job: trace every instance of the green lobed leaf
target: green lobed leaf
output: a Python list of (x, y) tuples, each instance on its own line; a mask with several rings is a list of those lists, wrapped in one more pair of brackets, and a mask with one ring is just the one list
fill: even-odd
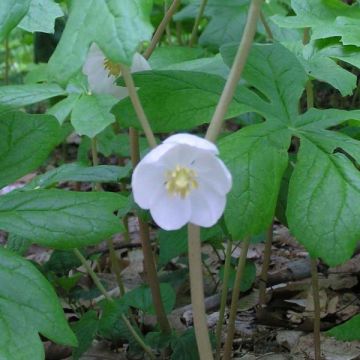
[(349, 5), (340, 0), (292, 0), (291, 4), (296, 16), (290, 16), (286, 17), (279, 15), (272, 17), (273, 21), (280, 26), (290, 28), (312, 28), (311, 35), (312, 39), (318, 39), (334, 37), (341, 37), (341, 40), (344, 45), (353, 45), (360, 46), (360, 36), (358, 32), (358, 23), (360, 19), (360, 9), (359, 4)]
[[(126, 293), (123, 297), (124, 304), (141, 310), (150, 315), (155, 315), (154, 303), (152, 297), (151, 289), (147, 286), (140, 286)], [(170, 313), (175, 305), (176, 297), (176, 293), (170, 285), (166, 283), (160, 284), (160, 289), (161, 297), (164, 307), (166, 313)]]
[(64, 15), (60, 5), (52, 0), (31, 0), (29, 8), (27, 13), (24, 18), (20, 21), (19, 27), (26, 31), (33, 32), (54, 33), (55, 19)]
[[(254, 283), (256, 279), (256, 267), (253, 261), (247, 261), (244, 270), (240, 287), (241, 292), (245, 292), (252, 288), (251, 287)], [(233, 266), (231, 266), (230, 269), (229, 277), (228, 288), (233, 288), (236, 276), (236, 268)], [(223, 282), (224, 272), (224, 266), (222, 266), (219, 273), (219, 276)]]
[(282, 178), (288, 163), (288, 156), (287, 151), (290, 144), (291, 134), (288, 129), (266, 123), (247, 127), (220, 140), (219, 145), (221, 157), (233, 175), (233, 186), (227, 198), (227, 204), (224, 216), (227, 227), (232, 236), (236, 240), (240, 240), (247, 236), (260, 233), (270, 225), (273, 219)]
[(2, 42), (12, 29), (16, 27), (21, 20), (28, 12), (31, 0), (2, 0), (0, 3), (0, 42)]
[[(248, 1), (240, 0), (209, 0), (205, 9), (205, 15), (211, 19), (199, 39), (199, 43), (204, 46), (208, 46), (218, 48), (224, 44), (231, 42), (240, 41), (246, 20), (248, 7), (249, 6)], [(178, 12), (173, 18), (178, 21), (196, 17), (199, 11), (201, 1), (197, 0)]]
[(0, 229), (25, 237), (40, 245), (58, 249), (65, 249), (76, 248), (98, 243), (116, 233), (123, 230), (119, 220), (112, 212), (127, 207), (128, 199), (120, 195), (112, 193), (86, 193), (55, 190), (35, 190), (12, 193), (0, 197)]
[(4, 248), (0, 248), (0, 295), (1, 299), (0, 306), (0, 358), (10, 360), (26, 360), (30, 358), (36, 360), (42, 360), (45, 356), (42, 342), (38, 334), (39, 333), (56, 342), (65, 345), (76, 346), (77, 342), (75, 337), (68, 325), (56, 294), (45, 278), (31, 263)]
[(8, 112), (0, 115), (0, 188), (14, 181), (40, 166), (46, 159), (52, 149), (58, 144), (61, 139), (62, 134), (58, 123), (52, 116), (42, 115), (31, 115), (21, 112)]
[(66, 93), (59, 85), (53, 84), (31, 84), (27, 85), (16, 85), (0, 86), (0, 104), (9, 106), (20, 107), (42, 101), (53, 97), (65, 95)]
[(69, 95), (69, 96), (62, 100), (56, 103), (55, 105), (48, 109), (47, 114), (52, 115), (57, 118), (60, 124), (63, 124), (67, 117), (68, 117), (75, 106), (81, 94), (73, 93)]
[(350, 341), (359, 340), (360, 338), (360, 314), (353, 316), (350, 320), (349, 320), (344, 323), (334, 327), (326, 332), (326, 334), (334, 337), (338, 340), (346, 341)]
[(61, 165), (61, 166), (36, 177), (22, 189), (24, 190), (42, 188), (48, 188), (53, 186), (58, 183), (70, 181), (81, 182), (117, 182), (121, 179), (128, 176), (130, 172), (130, 166), (123, 167), (108, 165), (102, 165), (89, 167), (76, 163), (75, 163)]
[[(152, 7), (152, 0), (124, 0), (120, 1), (114, 0), (101, 1), (95, 0), (76, 0), (72, 4), (66, 27), (59, 43), (54, 53), (49, 62), (49, 72), (56, 81), (60, 83), (66, 83), (76, 72), (80, 70), (85, 60), (89, 48), (92, 42), (96, 42), (108, 58), (115, 62), (130, 65), (132, 61), (133, 56), (137, 50), (140, 43), (151, 38), (152, 34), (152, 28), (149, 18)], [(87, 26), (82, 26), (85, 22)]]
[[(183, 71), (172, 71), (148, 71), (134, 75), (136, 86), (140, 88), (138, 92), (142, 104), (151, 124), (153, 131), (158, 132), (166, 132), (190, 129), (196, 126), (209, 122), (213, 114), (225, 84), (225, 79), (215, 75), (197, 72)], [(119, 120), (122, 126), (140, 128), (139, 122), (135, 113), (130, 99), (126, 98), (118, 103), (113, 109), (114, 113)], [(230, 118), (245, 112), (251, 111), (250, 106), (243, 105), (240, 99), (246, 96), (248, 93), (245, 88), (241, 92), (237, 92), (229, 107), (226, 118)]]
[(194, 329), (188, 329), (182, 334), (177, 338), (172, 340), (171, 345), (173, 352), (171, 356), (171, 360), (198, 360), (199, 356)]
[[(328, 131), (323, 131), (312, 132), (301, 132), (301, 144), (297, 163), (290, 182), (288, 198), (287, 217), (290, 228), (292, 232), (314, 257), (320, 257), (328, 264), (332, 266), (342, 263), (351, 257), (360, 236), (360, 227), (356, 220), (360, 215), (360, 209), (358, 205), (360, 200), (360, 173), (353, 160), (360, 161), (360, 142), (339, 134), (332, 134)], [(345, 150), (345, 154), (341, 151), (335, 151), (341, 148)], [(342, 140), (349, 140), (347, 144)], [(350, 157), (345, 155), (350, 153)]]
[(97, 135), (109, 125), (115, 121), (115, 116), (110, 113), (111, 108), (117, 103), (117, 99), (111, 95), (105, 94), (94, 94), (90, 95), (84, 94), (75, 103), (71, 116), (71, 122), (78, 135), (85, 135), (93, 139)]
[(352, 72), (345, 69), (338, 64), (335, 59), (332, 59), (323, 52), (317, 51), (313, 42), (305, 46), (300, 42), (290, 44), (288, 47), (291, 51), (295, 53), (298, 59), (303, 66), (309, 77), (317, 79), (317, 80), (327, 82), (335, 88), (338, 89), (343, 96), (351, 95), (356, 87), (357, 81), (357, 77)]
[(73, 329), (78, 340), (78, 346), (73, 349), (72, 355), (72, 359), (76, 360), (80, 359), (81, 355), (90, 348), (98, 330), (99, 322), (97, 314), (94, 310), (90, 310), (84, 314), (79, 321), (74, 324)]
[[(283, 46), (276, 43), (274, 44), (254, 44), (251, 50), (243, 75), (245, 80), (260, 93), (261, 99), (253, 100), (251, 104), (255, 111), (273, 123), (280, 123), (284, 126), (292, 126), (298, 115), (298, 104), (307, 80), (307, 75), (295, 55)], [(238, 44), (229, 44), (221, 47), (221, 53), (226, 64), (231, 66), (237, 50)], [(242, 99), (242, 102), (246, 104), (250, 97)]]

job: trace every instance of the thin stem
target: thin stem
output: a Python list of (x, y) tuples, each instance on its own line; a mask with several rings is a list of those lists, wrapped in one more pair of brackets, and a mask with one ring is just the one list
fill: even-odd
[(263, 12), (260, 12), (260, 18), (266, 32), (269, 40), (272, 41), (274, 40), (273, 34), (271, 29), (267, 21), (265, 16), (264, 16)]
[(162, 332), (166, 334), (171, 334), (171, 329), (165, 310), (161, 296), (159, 280), (158, 280), (155, 262), (150, 242), (149, 226), (139, 218), (140, 237), (141, 239), (144, 258), (144, 267), (145, 265), (147, 279), (150, 287), (155, 310), (158, 323)]
[[(109, 250), (111, 264), (117, 280), (117, 284), (118, 284), (121, 296), (123, 296), (125, 292), (125, 291), (121, 276), (121, 270), (119, 266), (118, 261), (115, 250), (114, 248), (112, 239), (107, 239), (107, 243)], [(91, 139), (91, 144), (92, 160), (93, 166), (97, 166), (99, 165), (99, 161), (97, 149), (97, 142), (95, 137)], [(101, 184), (99, 183), (95, 183), (94, 190), (97, 191), (101, 191), (102, 189)]]
[[(168, 320), (166, 314), (161, 297), (160, 286), (158, 278), (153, 254), (150, 242), (149, 225), (143, 221), (138, 216), (138, 220), (140, 232), (140, 236), (144, 258), (144, 265), (148, 283), (150, 287), (154, 304), (155, 311), (158, 323), (162, 332), (167, 333), (171, 333), (171, 328)], [(140, 160), (140, 156), (138, 136), (138, 132), (131, 127), (129, 131), (130, 139), (131, 161), (134, 169)]]
[(9, 39), (10, 38), (6, 37), (4, 47), (5, 45), (5, 61), (4, 78), (4, 82), (7, 86), (9, 83), (10, 63), (10, 52), (9, 43)]
[(321, 360), (321, 349), (320, 326), (320, 309), (319, 288), (319, 284), (317, 266), (317, 259), (313, 258), (311, 260), (311, 265), (312, 287), (313, 292), (314, 312), (314, 342), (315, 360)]
[(230, 238), (227, 243), (224, 268), (224, 275), (221, 293), (221, 297), (219, 317), (216, 329), (216, 357), (215, 355), (216, 360), (220, 360), (221, 340), (221, 336), (222, 328), (224, 321), (226, 304), (227, 302), (228, 286), (230, 273), (231, 263), (231, 259), (232, 247), (233, 243)]
[(163, 19), (157, 29), (153, 37), (149, 46), (144, 53), (144, 56), (147, 60), (151, 55), (156, 47), (156, 46), (160, 40), (165, 30), (167, 25), (170, 21), (177, 8), (181, 2), (181, 0), (174, 0), (173, 2), (167, 11)]
[(98, 277), (89, 264), (86, 259), (78, 249), (74, 249), (73, 251), (76, 256), (80, 261), (93, 281), (95, 285), (100, 291), (105, 298), (105, 299), (109, 301), (113, 301), (113, 300), (104, 287), (100, 281), (99, 277)]
[(235, 331), (235, 323), (237, 312), (238, 304), (238, 300), (240, 293), (240, 287), (242, 280), (244, 272), (248, 250), (250, 242), (250, 236), (245, 238), (242, 244), (240, 257), (238, 263), (234, 286), (232, 293), (232, 297), (228, 325), (227, 332), (227, 336), (225, 344), (224, 351), (223, 360), (227, 360), (231, 359), (232, 348), (234, 335)]
[[(91, 139), (91, 150), (92, 160), (93, 166), (98, 166), (99, 164), (99, 159), (97, 149), (97, 142), (95, 137)], [(100, 191), (102, 190), (101, 185), (100, 183), (95, 183), (94, 186), (94, 190), (96, 191)]]
[(199, 11), (196, 17), (194, 25), (192, 31), (189, 43), (189, 47), (192, 47), (197, 41), (197, 34), (199, 26), (201, 19), (203, 16), (208, 0), (202, 0), (199, 10)]
[[(107, 292), (97, 275), (93, 270), (85, 258), (78, 249), (73, 249), (74, 253), (78, 258), (84, 267), (96, 286), (104, 296), (106, 300), (110, 301), (114, 301), (110, 295)], [(126, 317), (122, 313), (121, 317), (127, 327), (135, 339), (138, 343), (149, 356), (152, 359), (156, 359), (152, 351), (145, 343), (138, 334), (133, 327)]]
[[(167, 44), (170, 45), (172, 44), (171, 34), (170, 21), (167, 24), (165, 29), (166, 35)], [(169, 1), (165, 0), (164, 5), (164, 10), (165, 16), (168, 10), (168, 2)]]
[(266, 304), (266, 288), (268, 276), (268, 272), (270, 264), (271, 255), (271, 251), (273, 236), (273, 222), (268, 229), (266, 239), (264, 252), (263, 257), (263, 261), (262, 268), (260, 276), (259, 291), (259, 303), (261, 306)]
[(127, 88), (129, 93), (129, 96), (133, 105), (135, 111), (140, 122), (144, 132), (149, 144), (152, 148), (156, 147), (156, 140), (153, 133), (150, 125), (146, 115), (142, 106), (130, 71), (128, 67), (124, 65), (121, 65), (121, 72), (125, 82)]
[(122, 280), (121, 274), (121, 270), (119, 265), (119, 261), (117, 257), (112, 239), (108, 239), (107, 241), (107, 245), (109, 250), (110, 260), (112, 266), (112, 270), (115, 274), (115, 275), (120, 292), (120, 294), (122, 297), (125, 293), (125, 289), (124, 284)]
[(257, 20), (258, 20), (263, 0), (252, 0), (250, 7), (246, 25), (243, 34), (236, 56), (224, 89), (206, 134), (206, 138), (211, 141), (215, 142), (220, 132), (226, 113), (242, 74), (256, 31)]
[[(320, 325), (320, 309), (319, 288), (319, 284), (317, 268), (317, 258), (311, 258), (311, 265), (312, 287), (313, 292), (314, 312), (314, 327), (313, 332), (314, 340), (314, 344), (315, 360), (321, 360), (321, 348)], [(306, 85), (307, 107), (308, 109), (314, 106), (314, 94), (313, 87), (311, 79), (309, 79)], [(309, 27), (304, 29), (303, 44), (306, 45), (310, 40), (310, 31)]]
[(191, 293), (191, 300), (192, 304), (195, 333), (200, 359), (201, 360), (212, 360), (213, 358), (212, 350), (208, 331), (204, 300), (204, 290), (202, 269), (200, 231), (200, 227), (189, 223), (188, 228), (188, 242), (189, 264), (190, 283)]

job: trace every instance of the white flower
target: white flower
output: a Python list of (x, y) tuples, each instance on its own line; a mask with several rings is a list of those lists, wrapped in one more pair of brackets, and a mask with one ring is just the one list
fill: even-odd
[[(126, 87), (121, 87), (116, 85), (116, 80), (120, 73), (120, 66), (106, 59), (104, 55), (97, 45), (93, 43), (90, 48), (84, 65), (82, 71), (87, 77), (90, 91), (96, 94), (109, 94), (114, 96), (119, 99), (122, 99), (128, 96), (128, 92)], [(133, 58), (133, 62), (131, 68), (131, 72), (135, 73), (140, 71), (151, 70), (150, 66), (146, 59), (138, 53), (136, 53)]]
[(177, 230), (189, 222), (204, 227), (209, 227), (215, 224), (224, 212), (226, 201), (226, 194), (230, 191), (232, 184), (232, 176), (221, 160), (217, 157), (219, 149), (212, 143), (195, 135), (185, 134), (178, 134), (170, 137), (146, 155), (135, 168), (132, 178), (132, 185), (135, 202), (143, 209), (149, 209), (154, 220), (160, 227), (166, 230)]

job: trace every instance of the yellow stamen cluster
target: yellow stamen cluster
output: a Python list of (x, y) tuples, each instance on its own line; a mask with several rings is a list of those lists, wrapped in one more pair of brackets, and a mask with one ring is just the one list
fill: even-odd
[(110, 75), (112, 75), (117, 77), (120, 76), (121, 72), (120, 64), (113, 63), (111, 60), (107, 59), (105, 59), (104, 62), (104, 67), (108, 72), (110, 77)]
[(174, 170), (166, 172), (166, 189), (170, 195), (179, 195), (183, 198), (187, 197), (193, 189), (198, 188), (198, 183), (196, 179), (197, 175), (195, 171), (189, 168), (177, 165)]

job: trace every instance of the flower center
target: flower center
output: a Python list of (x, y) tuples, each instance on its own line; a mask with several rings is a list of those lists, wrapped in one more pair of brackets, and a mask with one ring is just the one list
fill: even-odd
[(177, 165), (174, 170), (166, 172), (166, 189), (170, 195), (179, 195), (183, 198), (187, 197), (194, 188), (195, 190), (198, 186), (198, 183), (196, 179), (197, 175), (195, 171), (189, 168)]
[(121, 72), (120, 64), (117, 64), (108, 59), (105, 59), (104, 62), (104, 67), (108, 72), (110, 77), (110, 75), (112, 75), (117, 77), (120, 76)]

